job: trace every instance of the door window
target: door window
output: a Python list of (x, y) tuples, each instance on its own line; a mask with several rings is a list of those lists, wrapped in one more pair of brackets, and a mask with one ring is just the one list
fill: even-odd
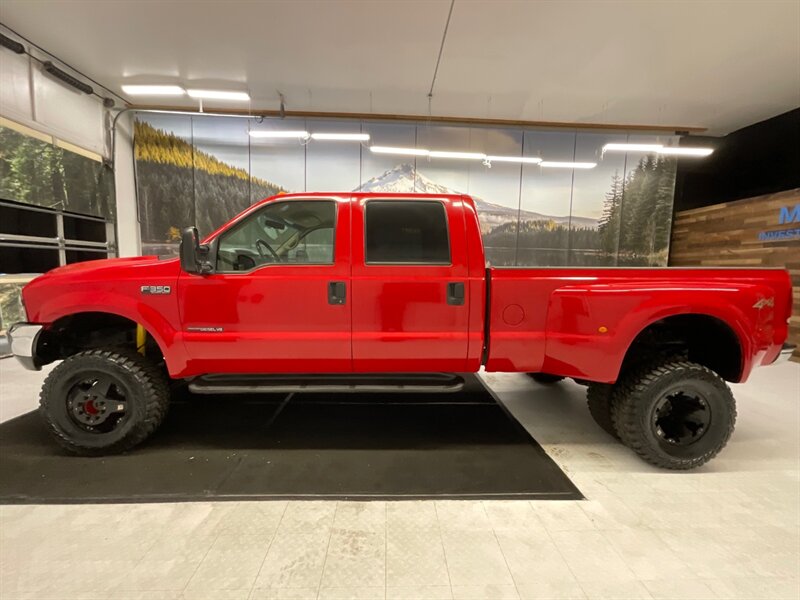
[(443, 204), (437, 201), (392, 201), (371, 201), (366, 204), (365, 259), (367, 264), (403, 264), (426, 265), (450, 265), (450, 253), (446, 214)]
[(248, 271), (267, 264), (316, 265), (329, 265), (334, 263), (335, 218), (336, 212), (335, 202), (324, 200), (294, 200), (271, 203), (250, 215), (220, 236), (217, 252), (217, 268), (218, 272)]

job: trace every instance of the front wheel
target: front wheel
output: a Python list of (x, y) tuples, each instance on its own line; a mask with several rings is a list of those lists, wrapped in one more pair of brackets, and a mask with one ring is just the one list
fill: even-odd
[(734, 429), (736, 416), (735, 400), (730, 389), (718, 375), (702, 365), (682, 360), (668, 360), (641, 367), (626, 375), (618, 382), (611, 408), (613, 425), (622, 442), (650, 463), (663, 468), (685, 470), (703, 465), (719, 453), (727, 443)]
[(45, 381), (40, 396), (40, 413), (46, 425), (57, 442), (71, 454), (89, 456), (118, 453), (130, 449), (150, 436), (161, 423), (166, 413), (170, 396), (166, 378), (159, 367), (134, 351), (115, 349), (98, 349), (81, 352), (66, 359), (51, 372)]

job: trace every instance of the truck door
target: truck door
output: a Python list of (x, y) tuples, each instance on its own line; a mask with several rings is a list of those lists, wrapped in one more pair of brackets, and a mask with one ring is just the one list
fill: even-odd
[(273, 201), (250, 213), (218, 236), (211, 249), (216, 261), (214, 273), (208, 275), (182, 274), (178, 284), (184, 340), (193, 373), (232, 373), (347, 372), (351, 370), (350, 199), (313, 197)]
[(445, 197), (385, 199), (357, 197), (353, 205), (353, 258), (352, 277), (353, 299), (353, 363), (355, 372), (456, 372), (466, 370), (468, 343), (469, 288), (464, 220), (459, 200)]

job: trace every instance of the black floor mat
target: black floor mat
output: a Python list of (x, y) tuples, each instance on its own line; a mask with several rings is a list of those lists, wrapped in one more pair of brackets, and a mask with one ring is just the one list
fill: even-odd
[(460, 498), (581, 499), (580, 492), (534, 440), (488, 392), (474, 376), (469, 376), (464, 391), (453, 394), (324, 394), (213, 396), (194, 396), (173, 403), (166, 421), (150, 442), (124, 455), (95, 458), (66, 457), (49, 437), (36, 413), (29, 413), (0, 425), (0, 503), (138, 502), (286, 498), (374, 499)]

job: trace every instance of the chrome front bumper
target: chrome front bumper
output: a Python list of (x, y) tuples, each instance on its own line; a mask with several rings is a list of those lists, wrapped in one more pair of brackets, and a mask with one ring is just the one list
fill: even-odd
[(783, 363), (789, 360), (792, 355), (797, 347), (795, 344), (784, 343), (782, 348), (776, 359), (770, 364), (778, 364)]
[(26, 323), (23, 322), (12, 325), (8, 330), (7, 335), (12, 353), (27, 370), (40, 370), (41, 366), (36, 355), (36, 345), (38, 337), (42, 329), (41, 325)]

